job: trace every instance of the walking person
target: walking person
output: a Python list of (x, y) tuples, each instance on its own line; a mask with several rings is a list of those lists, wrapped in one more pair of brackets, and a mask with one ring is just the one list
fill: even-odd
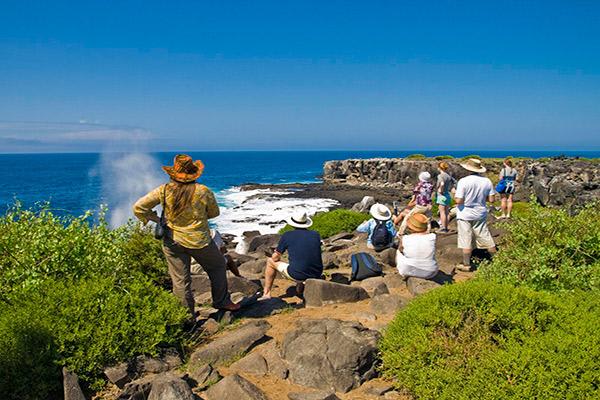
[(232, 303), (227, 285), (225, 258), (211, 237), (208, 220), (217, 217), (220, 212), (214, 195), (210, 189), (196, 182), (203, 172), (204, 166), (201, 161), (195, 161), (188, 155), (180, 154), (174, 157), (174, 166), (162, 166), (163, 170), (170, 176), (170, 182), (159, 186), (138, 200), (133, 207), (134, 214), (144, 223), (151, 221), (159, 223), (161, 219), (153, 209), (160, 203), (165, 211), (166, 227), (162, 248), (167, 261), (169, 271), (173, 284), (173, 293), (189, 311), (191, 317), (190, 322), (195, 323), (195, 304), (193, 295), (190, 266), (192, 257), (206, 271), (210, 279), (213, 305), (217, 309), (236, 311), (241, 305)]
[(463, 260), (461, 264), (457, 265), (457, 270), (471, 271), (471, 257), (474, 243), (479, 249), (487, 249), (490, 254), (494, 254), (496, 250), (495, 244), (488, 227), (487, 220), (487, 202), (493, 202), (495, 195), (494, 187), (490, 179), (481, 175), (486, 169), (479, 159), (471, 158), (460, 164), (465, 169), (471, 173), (458, 181), (455, 196), (457, 207), (458, 247), (462, 249)]
[(450, 191), (456, 181), (447, 171), (449, 167), (447, 163), (442, 161), (438, 165), (438, 169), (439, 173), (437, 178), (436, 193), (436, 202), (438, 206), (440, 219), (440, 228), (439, 232), (445, 233), (449, 232), (448, 228), (450, 207), (452, 200)]
[(515, 187), (517, 176), (517, 171), (513, 166), (512, 160), (510, 158), (506, 158), (503, 162), (503, 167), (498, 175), (500, 180), (496, 188), (501, 197), (501, 205), (502, 215), (498, 218), (502, 219), (506, 219), (510, 218), (513, 206), (513, 197), (516, 187)]

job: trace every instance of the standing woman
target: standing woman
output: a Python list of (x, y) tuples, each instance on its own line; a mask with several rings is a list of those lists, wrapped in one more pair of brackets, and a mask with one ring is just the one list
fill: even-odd
[(197, 261), (207, 273), (210, 279), (213, 304), (215, 308), (232, 311), (238, 310), (240, 306), (231, 302), (227, 284), (225, 259), (212, 239), (207, 219), (217, 217), (220, 212), (212, 190), (196, 182), (205, 168), (201, 161), (193, 161), (189, 155), (175, 155), (173, 166), (162, 166), (163, 170), (170, 176), (170, 182), (160, 186), (139, 199), (133, 206), (134, 214), (144, 223), (151, 221), (159, 223), (160, 219), (153, 208), (162, 203), (164, 209), (167, 229), (163, 238), (163, 252), (166, 258), (173, 285), (173, 293), (189, 311), (193, 322), (195, 322), (195, 304), (191, 286), (191, 274), (190, 270), (191, 258)]
[(503, 163), (503, 167), (500, 172), (499, 177), (500, 181), (498, 189), (502, 189), (498, 191), (501, 197), (501, 204), (502, 214), (500, 218), (505, 219), (510, 218), (513, 205), (513, 195), (515, 191), (515, 183), (517, 176), (517, 170), (513, 166), (512, 160), (510, 158), (506, 158)]
[(439, 173), (437, 179), (436, 203), (438, 204), (440, 220), (440, 232), (446, 233), (448, 232), (449, 212), (452, 201), (450, 191), (455, 181), (453, 177), (447, 173), (449, 166), (447, 163), (442, 161), (438, 165), (438, 169)]

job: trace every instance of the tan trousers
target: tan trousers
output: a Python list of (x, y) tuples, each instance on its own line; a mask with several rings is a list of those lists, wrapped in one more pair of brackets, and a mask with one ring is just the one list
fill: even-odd
[(226, 269), (225, 259), (213, 241), (207, 246), (201, 249), (190, 249), (182, 246), (168, 238), (163, 239), (163, 252), (166, 258), (173, 285), (173, 293), (190, 312), (195, 319), (195, 303), (192, 291), (192, 283), (190, 267), (192, 257), (206, 271), (210, 279), (213, 304), (214, 308), (220, 308), (230, 303), (230, 297), (227, 286)]

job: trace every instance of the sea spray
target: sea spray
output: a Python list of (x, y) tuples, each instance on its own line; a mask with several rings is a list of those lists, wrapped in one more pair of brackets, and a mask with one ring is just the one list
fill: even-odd
[(103, 153), (100, 162), (100, 169), (103, 197), (109, 208), (108, 222), (112, 228), (123, 225), (133, 216), (132, 207), (136, 200), (158, 186), (165, 181), (165, 176), (161, 173), (160, 164), (156, 158), (146, 153)]

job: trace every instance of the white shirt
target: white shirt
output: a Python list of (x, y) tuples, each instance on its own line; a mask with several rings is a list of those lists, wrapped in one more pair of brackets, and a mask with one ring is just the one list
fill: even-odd
[(410, 234), (402, 237), (403, 252), (398, 251), (396, 260), (398, 272), (404, 276), (413, 276), (426, 279), (435, 276), (438, 271), (438, 266), (435, 257), (436, 235), (432, 233), (428, 234)]
[(457, 219), (469, 221), (474, 221), (483, 219), (487, 217), (487, 210), (486, 203), (489, 196), (496, 193), (490, 179), (479, 175), (470, 175), (459, 180), (456, 187), (455, 198), (460, 198), (464, 200), (463, 203), (458, 206)]

